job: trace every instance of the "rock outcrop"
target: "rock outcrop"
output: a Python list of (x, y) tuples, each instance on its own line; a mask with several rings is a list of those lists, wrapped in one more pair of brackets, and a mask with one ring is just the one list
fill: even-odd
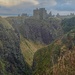
[(51, 42), (63, 34), (63, 32), (61, 26), (61, 20), (57, 18), (52, 18), (45, 20), (30, 19), (25, 19), (22, 17), (15, 17), (17, 18), (11, 17), (13, 18), (7, 18), (7, 20), (11, 23), (13, 27), (17, 29), (19, 33), (20, 32), (26, 39), (29, 39), (33, 41), (42, 43), (47, 44), (51, 43)]

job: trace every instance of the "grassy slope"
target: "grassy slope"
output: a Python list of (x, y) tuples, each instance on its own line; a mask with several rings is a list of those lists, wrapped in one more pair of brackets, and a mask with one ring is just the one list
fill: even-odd
[[(35, 53), (34, 57), (33, 70), (33, 74), (36, 75), (75, 75), (75, 50), (74, 52), (75, 48), (75, 41), (74, 43), (75, 39), (75, 31), (73, 32), (71, 32), (67, 34), (61, 39), (57, 40), (47, 47), (41, 49)], [(69, 34), (71, 35), (68, 35)]]
[(53, 61), (52, 63), (53, 57), (52, 58), (53, 54), (54, 51), (52, 50), (56, 50), (57, 45), (56, 47), (54, 47), (54, 43), (46, 47), (41, 49), (35, 53), (34, 57), (33, 68), (34, 72), (33, 70), (33, 75), (39, 75), (37, 74), (42, 75), (44, 75), (49, 74), (47, 75), (52, 74), (52, 69), (51, 68), (53, 65)]
[(20, 46), (24, 57), (27, 63), (31, 66), (32, 65), (34, 53), (39, 49), (45, 46), (46, 45), (39, 44), (41, 43), (36, 43), (30, 40), (25, 39), (21, 34), (20, 38), (21, 36), (20, 41), (21, 39), (20, 44)]
[[(4, 19), (5, 18), (0, 17), (0, 27), (4, 27), (2, 28), (6, 30), (7, 29), (15, 30), (14, 29), (9, 23), (9, 22)], [(0, 47), (2, 50), (3, 45), (2, 40), (0, 40)]]
[(9, 22), (5, 20), (5, 19), (0, 17), (0, 24), (3, 25), (4, 28), (7, 29), (13, 29), (12, 25), (9, 24)]
[[(2, 28), (6, 30), (7, 29), (13, 29), (13, 27), (4, 19), (0, 17), (0, 27), (4, 27)], [(0, 58), (0, 71), (1, 73), (0, 74), (4, 73), (2, 74), (7, 75), (7, 73), (5, 69), (5, 61), (4, 60)], [(0, 49), (3, 49), (3, 43), (1, 39), (0, 42)], [(2, 31), (1, 30), (1, 32), (2, 32)]]
[(64, 55), (64, 56), (59, 58), (58, 61), (58, 63), (57, 64), (53, 66), (53, 74), (56, 75), (75, 75), (75, 50), (74, 52), (75, 49), (75, 48), (71, 50), (74, 50), (71, 52), (72, 51), (67, 51)]
[[(4, 38), (8, 37), (9, 39), (7, 39), (8, 41), (7, 42), (10, 42), (10, 39), (14, 37), (14, 35), (11, 34), (14, 33), (14, 29), (12, 26), (8, 21), (3, 18), (0, 17), (0, 39), (3, 37)], [(7, 68), (6, 67), (9, 66), (10, 64), (9, 64), (9, 61), (6, 61), (6, 58), (5, 57), (2, 58), (0, 55), (0, 75), (14, 75), (12, 73), (8, 72), (8, 70), (6, 70)], [(4, 44), (3, 44), (3, 41), (5, 41), (5, 40), (0, 40), (0, 52), (3, 52), (1, 50), (3, 50), (4, 46), (3, 46)], [(14, 73), (17, 75), (17, 70), (18, 70), (18, 67), (17, 64), (16, 65), (17, 67), (14, 67), (14, 69), (17, 69), (17, 70), (14, 71)], [(25, 71), (29, 73), (29, 71), (28, 71), (29, 67), (27, 63), (25, 64), (26, 67), (25, 68), (27, 68), (27, 71), (25, 70)], [(6, 37), (3, 37), (4, 34), (6, 35)], [(6, 50), (8, 50), (7, 47)], [(3, 58), (5, 58), (4, 60)], [(14, 63), (15, 61), (13, 61)], [(10, 69), (12, 69), (12, 67)], [(13, 47), (12, 45), (11, 45)], [(18, 75), (20, 75), (18, 74)], [(5, 33), (6, 33), (6, 34)], [(9, 35), (9, 36), (8, 35)], [(15, 38), (16, 39), (16, 38)], [(12, 40), (11, 41), (12, 41)], [(11, 51), (12, 52), (12, 51)], [(17, 60), (16, 60), (17, 61)], [(9, 64), (9, 65), (8, 65)], [(22, 66), (21, 66), (22, 67)], [(20, 67), (19, 67), (20, 68)], [(20, 69), (21, 70), (21, 69)]]

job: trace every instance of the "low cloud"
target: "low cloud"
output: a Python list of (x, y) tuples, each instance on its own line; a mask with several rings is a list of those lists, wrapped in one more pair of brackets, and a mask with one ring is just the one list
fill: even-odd
[(38, 0), (39, 2), (38, 6), (40, 7), (44, 6), (42, 7), (51, 6), (55, 6), (57, 4), (56, 0)]
[(29, 3), (27, 2), (34, 4), (32, 5), (36, 5), (40, 3), (39, 2), (35, 0), (0, 0), (0, 5), (3, 6), (10, 7), (20, 5), (20, 4), (26, 2), (24, 3)]

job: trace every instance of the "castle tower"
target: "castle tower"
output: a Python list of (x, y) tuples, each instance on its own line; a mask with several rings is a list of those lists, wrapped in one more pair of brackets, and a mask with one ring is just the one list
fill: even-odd
[(39, 17), (39, 9), (37, 7), (34, 11), (33, 9), (33, 14), (34, 18), (39, 19), (40, 15)]
[(39, 8), (41, 9), (36, 8), (38, 9), (33, 10), (33, 14), (34, 18), (39, 19), (46, 19), (47, 15), (47, 10), (46, 12), (45, 8)]

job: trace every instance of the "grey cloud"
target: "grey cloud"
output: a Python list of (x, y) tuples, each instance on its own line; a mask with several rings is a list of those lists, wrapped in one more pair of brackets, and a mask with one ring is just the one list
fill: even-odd
[[(25, 12), (29, 14), (32, 14), (33, 9), (43, 7), (45, 7), (48, 11), (53, 10), (58, 11), (63, 11), (61, 12), (66, 11), (75, 11), (75, 0), (34, 0), (38, 2), (39, 3), (35, 5), (31, 2), (24, 2), (19, 4), (15, 6), (9, 7), (5, 7), (1, 6), (0, 11), (0, 13), (4, 12), (2, 13), (15, 14), (20, 14)], [(53, 11), (53, 12), (54, 12), (55, 11)]]

